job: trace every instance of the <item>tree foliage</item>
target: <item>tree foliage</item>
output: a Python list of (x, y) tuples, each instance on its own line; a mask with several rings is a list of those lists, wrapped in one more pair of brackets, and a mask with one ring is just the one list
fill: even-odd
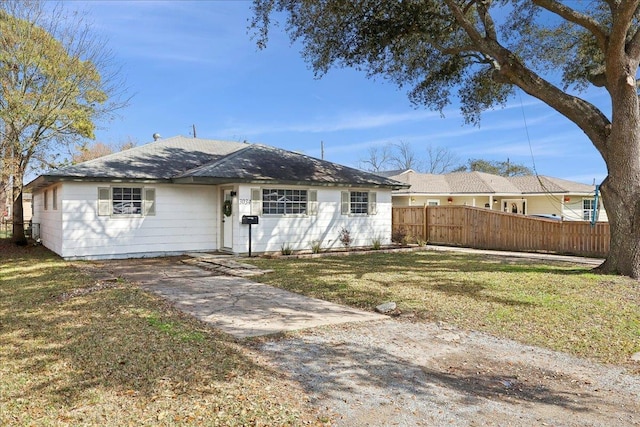
[(22, 189), (25, 172), (36, 164), (50, 166), (53, 152), (62, 145), (72, 143), (84, 138), (94, 138), (96, 121), (107, 117), (127, 103), (118, 99), (121, 83), (117, 78), (117, 72), (109, 71), (111, 65), (109, 52), (104, 49), (104, 42), (91, 37), (90, 28), (79, 14), (65, 12), (60, 6), (40, 1), (5, 0), (0, 5), (0, 122), (3, 181), (11, 181), (13, 198), (14, 226), (13, 235), (16, 242), (24, 242), (22, 211)]
[(127, 150), (136, 146), (136, 143), (132, 140), (117, 144), (108, 144), (101, 142), (83, 143), (74, 146), (74, 151), (71, 153), (70, 164), (76, 164), (98, 158), (121, 151)]
[(507, 177), (518, 176), (533, 175), (533, 171), (527, 166), (510, 162), (508, 158), (506, 161), (496, 161), (481, 159), (469, 159), (466, 165), (463, 165), (455, 169), (456, 172), (471, 172), (475, 171), (488, 173)]
[[(351, 67), (365, 71), (370, 76), (379, 75), (409, 89), (409, 97), (414, 104), (442, 111), (448, 105), (457, 100), (467, 122), (478, 125), (482, 110), (504, 104), (517, 88), (540, 100), (570, 120), (584, 132), (602, 156), (607, 166), (608, 175), (601, 185), (603, 199), (611, 227), (611, 250), (600, 271), (640, 277), (640, 174), (640, 115), (637, 84), (638, 66), (640, 62), (639, 0), (603, 0), (564, 2), (557, 0), (422, 0), (390, 1), (367, 0), (253, 0), (254, 17), (252, 25), (257, 34), (259, 47), (267, 43), (272, 16), (284, 16), (291, 39), (303, 43), (302, 54), (317, 74), (322, 75), (333, 67)], [(609, 96), (612, 111), (603, 111), (579, 95), (585, 88), (600, 89)]]

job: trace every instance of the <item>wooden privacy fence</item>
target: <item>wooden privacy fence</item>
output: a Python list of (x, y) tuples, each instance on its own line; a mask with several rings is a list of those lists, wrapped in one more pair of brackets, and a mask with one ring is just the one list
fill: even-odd
[(392, 224), (394, 237), (405, 236), (409, 240), (421, 240), (429, 243), (485, 249), (520, 251), (534, 251), (597, 257), (605, 257), (609, 251), (610, 237), (609, 222), (600, 222), (592, 226), (588, 221), (566, 221), (538, 218), (468, 206), (426, 206), (424, 207), (394, 207), (392, 211)]

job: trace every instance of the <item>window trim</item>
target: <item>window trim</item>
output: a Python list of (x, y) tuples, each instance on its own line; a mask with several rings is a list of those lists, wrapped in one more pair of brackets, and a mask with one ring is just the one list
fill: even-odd
[(58, 210), (57, 196), (58, 190), (57, 192), (58, 188), (56, 187), (54, 187), (52, 191), (52, 209), (54, 210)]
[(48, 190), (45, 189), (43, 193), (43, 207), (46, 212), (48, 209)]
[[(341, 192), (341, 214), (347, 216), (360, 217), (377, 215), (377, 192), (366, 189), (349, 189), (349, 190)], [(361, 202), (366, 203), (367, 211), (366, 213), (354, 213), (352, 205), (352, 193), (367, 193), (367, 202)]]
[[(583, 198), (582, 201), (582, 220), (587, 221), (592, 221), (592, 220), (594, 213), (595, 208), (596, 210), (595, 202), (595, 198)], [(585, 208), (585, 202), (589, 202), (590, 206), (590, 208)]]
[[(98, 216), (106, 216), (114, 218), (131, 218), (151, 216), (156, 216), (156, 191), (155, 187), (146, 187), (139, 185), (113, 185), (109, 187), (98, 187), (98, 197), (97, 202), (98, 206), (97, 213)], [(140, 189), (140, 213), (114, 213), (114, 188), (131, 189)], [(138, 200), (131, 200), (136, 202)]]
[[(308, 217), (317, 215), (318, 206), (317, 197), (317, 190), (304, 187), (269, 186), (251, 189), (252, 200), (251, 213), (255, 215), (259, 215), (267, 217)], [(305, 192), (305, 201), (288, 201), (292, 204), (300, 204), (304, 203), (304, 212), (288, 213), (286, 211), (287, 205), (285, 200), (284, 205), (284, 213), (274, 213), (268, 212), (265, 208), (265, 203), (281, 203), (278, 201), (273, 201), (265, 200), (265, 192), (272, 192), (285, 191), (284, 198), (287, 191), (296, 192)], [(269, 211), (274, 210), (270, 208)]]
[[(111, 186), (111, 216), (122, 217), (128, 217), (126, 216), (134, 217), (143, 216), (143, 187), (139, 186)], [(118, 200), (119, 201), (114, 200), (114, 189), (130, 190), (133, 192), (133, 190), (139, 190), (139, 200), (133, 198), (133, 194), (131, 200), (124, 199), (125, 194), (122, 194), (123, 198)], [(139, 209), (139, 212), (133, 213), (114, 213), (114, 206), (115, 202), (123, 204), (128, 203), (132, 203), (134, 209)], [(135, 204), (139, 202), (139, 208)]]
[(349, 214), (353, 216), (364, 216), (369, 214), (369, 202), (370, 196), (368, 191), (353, 191), (353, 190), (349, 192)]

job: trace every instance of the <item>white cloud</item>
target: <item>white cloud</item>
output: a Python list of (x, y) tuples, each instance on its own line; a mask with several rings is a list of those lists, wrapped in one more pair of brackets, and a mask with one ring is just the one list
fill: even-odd
[(279, 133), (324, 133), (373, 129), (426, 120), (438, 115), (437, 113), (422, 111), (413, 111), (401, 113), (379, 113), (359, 112), (343, 114), (336, 117), (329, 117), (301, 122), (287, 123), (262, 124), (258, 123), (237, 124), (220, 131), (226, 135), (232, 134), (257, 135)]

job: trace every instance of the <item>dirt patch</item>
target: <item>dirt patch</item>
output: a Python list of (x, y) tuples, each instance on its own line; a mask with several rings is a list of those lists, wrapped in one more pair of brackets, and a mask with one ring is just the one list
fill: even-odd
[(283, 338), (256, 342), (255, 346), (273, 365), (286, 372), (308, 392), (314, 405), (330, 414), (335, 426), (502, 425), (524, 426), (537, 425), (564, 426), (640, 426), (640, 377), (626, 373), (622, 368), (600, 365), (560, 353), (532, 347), (474, 332), (463, 331), (441, 324), (388, 320), (374, 323), (348, 325), (311, 330)]

